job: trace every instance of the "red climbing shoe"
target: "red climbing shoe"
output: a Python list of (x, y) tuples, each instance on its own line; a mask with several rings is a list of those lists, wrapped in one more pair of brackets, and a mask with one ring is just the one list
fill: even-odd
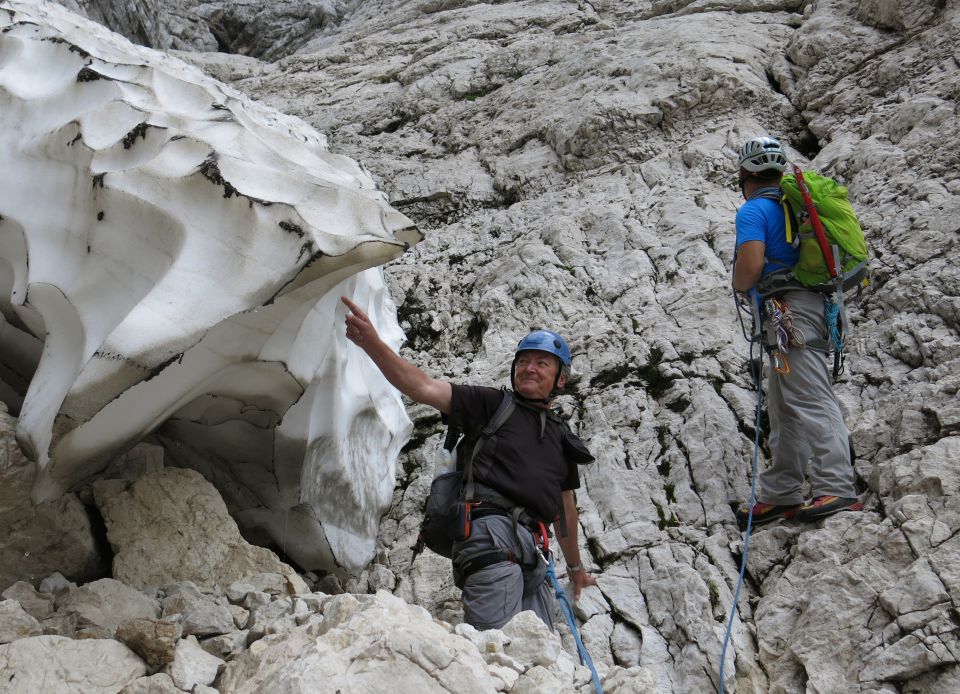
[[(770, 522), (781, 518), (786, 519), (793, 518), (801, 509), (801, 504), (783, 505), (777, 505), (761, 502), (757, 502), (753, 508), (753, 524), (758, 525)], [(736, 511), (736, 516), (741, 529), (745, 529), (748, 523), (749, 509), (747, 506), (742, 506)]]
[(847, 498), (827, 495), (817, 497), (802, 505), (798, 514), (799, 520), (807, 522), (820, 519), (841, 511), (861, 511), (864, 505), (856, 498)]

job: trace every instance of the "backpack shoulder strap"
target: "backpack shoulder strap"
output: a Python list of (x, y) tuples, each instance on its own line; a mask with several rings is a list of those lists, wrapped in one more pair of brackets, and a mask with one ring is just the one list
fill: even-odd
[(785, 222), (786, 240), (788, 244), (795, 245), (794, 239), (798, 238), (796, 232), (797, 226), (796, 217), (790, 205), (789, 200), (786, 194), (782, 189), (776, 188), (762, 188), (755, 192), (750, 199), (768, 199), (779, 203), (783, 209)]
[(506, 388), (503, 388), (501, 401), (495, 413), (484, 429), (480, 432), (482, 437), (489, 437), (501, 427), (513, 412), (516, 402), (513, 396), (513, 392)]
[(512, 391), (505, 388), (502, 391), (502, 399), (492, 418), (481, 431), (468, 458), (464, 463), (464, 476), (465, 482), (463, 498), (468, 502), (473, 501), (475, 494), (475, 487), (473, 477), (473, 461), (479, 453), (487, 439), (493, 435), (506, 421), (512, 414), (516, 405)]

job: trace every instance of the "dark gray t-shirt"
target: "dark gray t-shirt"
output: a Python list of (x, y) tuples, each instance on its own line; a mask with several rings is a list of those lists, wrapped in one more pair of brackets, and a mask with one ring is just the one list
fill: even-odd
[[(476, 481), (494, 489), (514, 503), (524, 507), (546, 523), (558, 519), (561, 491), (580, 488), (577, 465), (565, 451), (563, 426), (555, 415), (543, 417), (538, 410), (518, 404), (511, 415), (493, 436), (485, 442), (473, 465), (473, 474)], [(490, 421), (503, 399), (503, 392), (493, 388), (453, 384), (449, 425), (462, 428), (466, 438), (458, 448), (458, 460), (462, 461), (473, 446), (476, 436)], [(591, 459), (584, 447), (587, 458)]]

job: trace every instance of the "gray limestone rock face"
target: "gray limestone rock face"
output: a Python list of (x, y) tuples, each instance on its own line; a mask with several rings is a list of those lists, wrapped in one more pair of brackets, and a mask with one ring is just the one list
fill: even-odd
[(350, 0), (284, 0), (265, 5), (251, 0), (218, 1), (190, 0), (148, 0), (144, 2), (112, 2), (108, 0), (59, 0), (63, 5), (99, 22), (136, 43), (155, 48), (200, 51), (215, 51), (275, 60), (290, 54), (329, 25), (336, 22), (354, 2)]
[(194, 470), (167, 468), (141, 478), (122, 490), (111, 480), (94, 485), (96, 501), (106, 524), (108, 538), (114, 549), (113, 575), (131, 586), (167, 585), (189, 580), (200, 585), (228, 585), (248, 575), (268, 572), (285, 575), (289, 592), (307, 592), (306, 586), (291, 568), (279, 561), (270, 550), (248, 544), (241, 536), (235, 521), (231, 518), (222, 499), (213, 486)]
[(112, 2), (101, 0), (62, 0), (61, 4), (106, 26), (136, 43), (157, 48), (204, 50), (216, 50), (217, 44), (215, 38), (200, 17), (191, 11), (194, 3), (178, 0), (163, 2), (152, 0), (137, 3), (129, 2)]

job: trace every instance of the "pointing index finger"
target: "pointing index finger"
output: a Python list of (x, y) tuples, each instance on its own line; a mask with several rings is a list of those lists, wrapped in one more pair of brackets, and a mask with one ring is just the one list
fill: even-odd
[(347, 298), (341, 295), (341, 300), (353, 314), (360, 318), (366, 319), (365, 314), (361, 311), (357, 305)]

